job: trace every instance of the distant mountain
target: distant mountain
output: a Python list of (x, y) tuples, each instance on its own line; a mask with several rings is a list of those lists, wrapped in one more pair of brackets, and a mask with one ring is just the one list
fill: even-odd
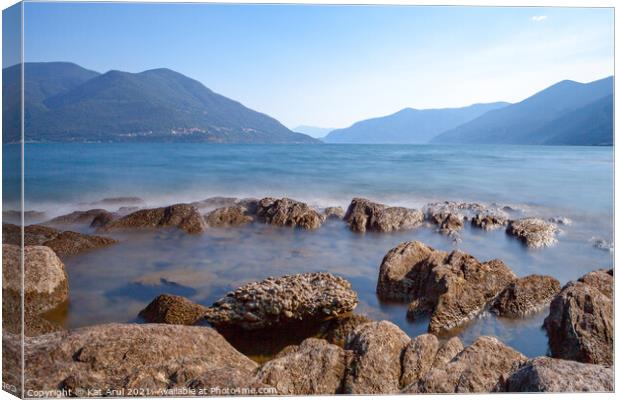
[[(99, 74), (69, 63), (26, 63), (25, 68), (26, 103), (25, 108), (25, 136), (27, 141), (114, 141), (167, 141), (241, 143), (319, 143), (319, 141), (300, 133), (293, 132), (271, 117), (250, 109), (235, 101), (213, 92), (197, 81), (169, 69), (157, 69), (136, 73), (115, 71)], [(10, 78), (3, 88), (3, 94), (15, 85), (11, 68), (3, 70), (3, 75)]]
[(476, 104), (461, 108), (427, 109), (423, 110), (408, 108), (387, 116), (360, 121), (348, 128), (335, 130), (329, 133), (323, 140), (328, 143), (425, 143), (438, 134), (475, 118), (490, 110), (505, 107), (508, 103), (499, 102), (486, 104)]
[(602, 100), (611, 96), (613, 92), (613, 76), (589, 83), (580, 83), (572, 81), (562, 81), (520, 102), (501, 109), (491, 111), (475, 119), (443, 133), (432, 139), (432, 143), (483, 144), (575, 144), (594, 145), (604, 143), (609, 143), (613, 140), (612, 125), (605, 111), (609, 104), (609, 100)]
[(294, 128), (293, 127), (293, 131), (303, 133), (312, 137), (317, 138), (324, 138), (328, 134), (336, 128), (328, 128), (309, 126), (305, 125), (301, 125)]

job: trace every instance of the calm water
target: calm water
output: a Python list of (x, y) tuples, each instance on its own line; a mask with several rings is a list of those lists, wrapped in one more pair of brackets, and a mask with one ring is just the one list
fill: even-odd
[[(387, 251), (403, 241), (416, 239), (443, 250), (459, 248), (483, 260), (501, 258), (520, 276), (536, 273), (554, 275), (563, 284), (591, 270), (612, 265), (612, 253), (593, 247), (592, 237), (613, 241), (613, 153), (611, 148), (508, 146), (354, 145), (271, 145), (147, 144), (27, 144), (26, 149), (26, 209), (45, 210), (49, 217), (73, 210), (90, 208), (83, 204), (112, 196), (141, 196), (151, 206), (199, 200), (213, 196), (257, 197), (286, 195), (319, 206), (339, 205), (346, 207), (352, 197), (363, 196), (389, 204), (419, 207), (431, 201), (454, 200), (504, 204), (523, 209), (526, 215), (546, 217), (569, 217), (574, 223), (562, 227), (557, 246), (531, 251), (501, 231), (486, 232), (465, 227), (458, 245), (429, 227), (391, 234), (353, 234), (341, 221), (329, 221), (320, 230), (308, 232), (255, 224), (244, 228), (212, 229), (200, 236), (187, 236), (175, 231), (114, 236), (122, 242), (112, 247), (67, 259), (71, 300), (67, 311), (58, 317), (69, 327), (113, 321), (130, 321), (155, 296), (164, 292), (180, 294), (206, 305), (243, 283), (272, 276), (308, 271), (329, 271), (350, 279), (361, 300), (356, 312), (395, 322), (412, 337), (427, 330), (424, 322), (410, 323), (406, 318), (406, 304), (381, 304), (374, 294), (379, 264)], [(486, 314), (457, 332), (467, 343), (482, 334), (494, 335), (531, 357), (546, 353), (546, 335), (540, 327), (548, 309), (522, 320), (504, 320)], [(5, 145), (5, 170), (10, 159)]]

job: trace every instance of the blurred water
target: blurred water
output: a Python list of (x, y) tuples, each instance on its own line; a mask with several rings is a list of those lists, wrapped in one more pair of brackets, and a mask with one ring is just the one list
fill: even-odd
[[(260, 197), (285, 195), (319, 205), (347, 205), (352, 197), (363, 196), (391, 204), (420, 206), (430, 201), (461, 200), (507, 204), (525, 209), (527, 215), (569, 217), (574, 223), (562, 227), (557, 246), (531, 251), (502, 230), (486, 232), (466, 226), (458, 245), (429, 226), (406, 232), (361, 235), (350, 232), (341, 221), (329, 221), (317, 231), (308, 232), (257, 224), (242, 228), (212, 229), (200, 236), (189, 236), (170, 229), (153, 233), (118, 234), (119, 245), (66, 259), (71, 297), (68, 309), (54, 317), (70, 327), (106, 322), (135, 320), (138, 311), (160, 293), (177, 293), (206, 305), (243, 283), (273, 276), (308, 271), (329, 271), (349, 279), (361, 299), (356, 311), (378, 319), (391, 319), (411, 336), (426, 332), (426, 321), (412, 323), (406, 319), (406, 304), (382, 304), (374, 294), (379, 265), (387, 250), (404, 241), (417, 239), (443, 251), (459, 248), (483, 260), (500, 258), (520, 276), (536, 273), (555, 276), (563, 284), (591, 270), (612, 266), (612, 253), (594, 248), (590, 239), (595, 236), (612, 242), (613, 228), (613, 154), (611, 148), (511, 146), (323, 145), (312, 146), (274, 145), (145, 144), (27, 144), (26, 149), (26, 209), (44, 210), (51, 216), (70, 210), (87, 208), (83, 203), (114, 196), (141, 196), (151, 205), (200, 200), (212, 196)], [(546, 354), (546, 335), (540, 327), (548, 309), (524, 319), (508, 321), (486, 314), (456, 332), (468, 343), (481, 334), (492, 334), (529, 356)]]

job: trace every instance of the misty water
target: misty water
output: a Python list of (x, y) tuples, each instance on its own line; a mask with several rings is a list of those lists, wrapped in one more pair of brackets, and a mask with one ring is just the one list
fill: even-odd
[[(350, 232), (343, 221), (331, 220), (314, 232), (257, 224), (236, 228), (212, 228), (202, 235), (191, 236), (175, 230), (114, 234), (120, 244), (65, 259), (69, 278), (70, 300), (68, 307), (52, 316), (69, 328), (108, 322), (137, 321), (136, 314), (160, 293), (180, 294), (208, 306), (225, 293), (245, 283), (273, 276), (310, 271), (328, 271), (349, 279), (360, 298), (355, 312), (377, 319), (390, 319), (411, 336), (426, 332), (427, 321), (410, 322), (406, 317), (407, 304), (379, 302), (375, 293), (379, 264), (388, 250), (404, 241), (419, 240), (440, 250), (461, 249), (483, 261), (499, 257), (519, 276), (542, 274), (555, 276), (563, 284), (595, 269), (612, 267), (614, 253), (594, 247), (595, 238), (613, 242), (613, 148), (579, 147), (380, 145), (261, 145), (161, 144), (26, 144), (25, 210), (44, 210), (48, 217), (90, 208), (88, 203), (107, 197), (140, 196), (151, 206), (195, 201), (214, 196), (255, 197), (292, 197), (318, 207), (339, 205), (345, 208), (353, 197), (361, 196), (392, 205), (421, 207), (430, 202), (449, 200), (508, 205), (529, 216), (570, 218), (572, 225), (562, 225), (557, 244), (547, 249), (529, 249), (501, 229), (487, 232), (466, 225), (457, 244), (430, 225), (409, 231), (384, 234)], [(460, 335), (468, 344), (480, 335), (493, 335), (529, 356), (546, 354), (547, 338), (541, 327), (548, 308), (517, 321), (485, 314), (450, 334)], [(5, 155), (5, 170), (11, 159)]]

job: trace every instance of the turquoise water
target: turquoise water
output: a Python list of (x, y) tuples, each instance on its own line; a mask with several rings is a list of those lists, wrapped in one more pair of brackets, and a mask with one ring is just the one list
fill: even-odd
[[(270, 276), (307, 271), (327, 270), (349, 279), (360, 296), (358, 312), (395, 322), (411, 336), (425, 332), (425, 322), (412, 323), (406, 319), (406, 304), (385, 304), (376, 299), (375, 288), (380, 261), (389, 249), (404, 241), (416, 239), (447, 252), (457, 247), (483, 260), (502, 258), (520, 277), (534, 273), (554, 275), (563, 284), (591, 270), (612, 266), (612, 253), (593, 247), (592, 237), (613, 242), (613, 148), (581, 147), (381, 145), (227, 145), (191, 144), (26, 144), (26, 209), (45, 211), (49, 217), (78, 209), (89, 209), (88, 203), (107, 197), (140, 196), (153, 206), (200, 200), (213, 196), (257, 197), (286, 195), (318, 206), (347, 205), (353, 197), (362, 196), (390, 204), (420, 207), (429, 202), (448, 200), (503, 204), (520, 209), (528, 216), (571, 218), (573, 224), (561, 227), (558, 244), (548, 249), (530, 250), (501, 231), (486, 232), (466, 227), (458, 244), (429, 227), (390, 234), (354, 234), (340, 221), (330, 221), (317, 231), (307, 232), (256, 224), (245, 228), (212, 229), (197, 238), (170, 231), (115, 236), (122, 241), (116, 246), (66, 259), (72, 297), (67, 312), (58, 318), (68, 327), (113, 321), (131, 321), (152, 298), (163, 292), (177, 293), (207, 305), (238, 285)], [(548, 309), (524, 319), (507, 321), (486, 314), (457, 332), (468, 343), (481, 334), (493, 334), (531, 357), (547, 352), (545, 332), (539, 329)]]

